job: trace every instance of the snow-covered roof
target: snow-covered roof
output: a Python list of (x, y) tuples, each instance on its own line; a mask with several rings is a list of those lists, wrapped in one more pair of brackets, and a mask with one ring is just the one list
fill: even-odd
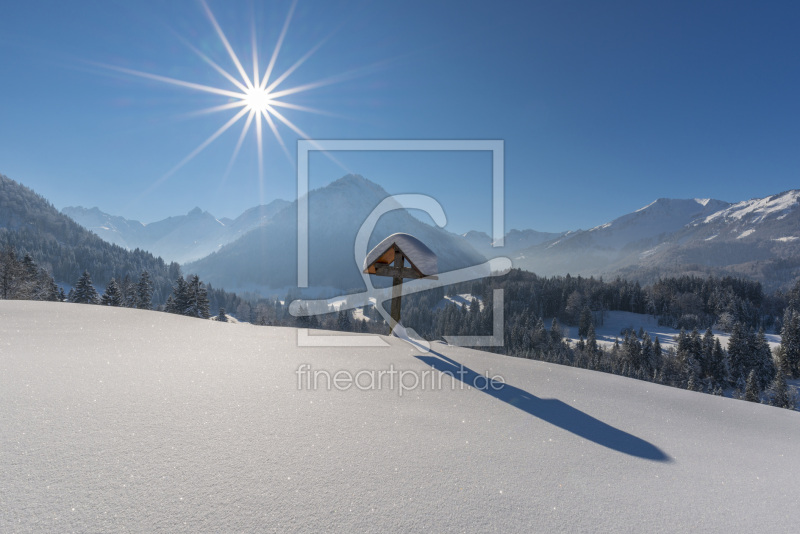
[(400, 249), (412, 266), (424, 276), (432, 276), (438, 274), (438, 263), (437, 256), (427, 246), (414, 236), (403, 233), (396, 233), (384, 239), (368, 253), (363, 265), (363, 270), (367, 271), (374, 263), (390, 264), (394, 259), (394, 244)]

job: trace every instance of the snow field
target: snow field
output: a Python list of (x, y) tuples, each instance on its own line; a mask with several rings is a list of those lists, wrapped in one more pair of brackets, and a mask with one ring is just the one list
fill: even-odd
[[(434, 344), (435, 353), (424, 355), (400, 339), (385, 338), (390, 348), (297, 347), (295, 329), (225, 324), (146, 311), (72, 304), (0, 301), (0, 532), (114, 531), (155, 532), (291, 531), (396, 532), (427, 530), (439, 532), (585, 532), (790, 531), (800, 520), (800, 413), (670, 388), (611, 375)], [(397, 369), (416, 373), (465, 369), (462, 380), (444, 375), (443, 389), (414, 390), (400, 396), (395, 389), (297, 389), (300, 364), (328, 372)], [(502, 376), (508, 386), (497, 393), (461, 385), (485, 373)]]

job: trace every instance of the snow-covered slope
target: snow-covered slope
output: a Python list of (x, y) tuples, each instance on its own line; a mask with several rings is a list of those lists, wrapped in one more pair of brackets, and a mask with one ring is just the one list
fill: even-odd
[[(338, 348), (298, 347), (295, 329), (226, 324), (145, 311), (70, 304), (0, 301), (0, 531), (16, 532), (119, 531), (156, 532), (323, 532), (695, 532), (789, 532), (800, 522), (799, 471), (800, 413), (665, 387), (621, 377), (434, 344), (435, 353), (421, 355), (405, 342), (387, 337), (388, 348)], [(298, 389), (298, 368), (305, 363), (314, 372), (405, 371), (405, 385), (413, 385), (412, 376), (441, 379), (442, 388), (401, 390), (384, 376), (382, 390)], [(466, 387), (483, 373), (502, 376), (507, 386), (498, 390)], [(360, 384), (367, 389), (369, 374), (362, 374)]]
[(145, 225), (140, 222), (105, 213), (96, 208), (88, 209), (81, 207), (66, 207), (62, 211), (85, 228), (89, 229), (105, 240), (129, 249), (139, 248), (150, 252), (167, 260), (182, 263), (203, 257), (240, 237), (249, 231), (263, 224), (280, 211), (290, 204), (286, 200), (275, 200), (269, 204), (255, 207), (248, 210), (235, 219), (218, 219), (211, 214), (196, 207), (185, 215), (171, 217)]

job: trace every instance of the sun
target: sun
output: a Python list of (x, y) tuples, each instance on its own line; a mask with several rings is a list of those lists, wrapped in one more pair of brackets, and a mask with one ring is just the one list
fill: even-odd
[(249, 132), (254, 128), (257, 143), (259, 181), (263, 197), (264, 177), (263, 130), (267, 125), (292, 165), (294, 161), (278, 128), (278, 122), (305, 140), (310, 137), (275, 108), (281, 108), (321, 114), (329, 114), (322, 111), (288, 102), (287, 97), (347, 79), (349, 73), (342, 73), (326, 79), (286, 88), (280, 87), (290, 75), (315, 53), (330, 36), (324, 38), (281, 74), (273, 78), (274, 68), (298, 0), (292, 3), (266, 68), (262, 73), (259, 60), (255, 26), (252, 27), (252, 73), (249, 74), (235, 52), (205, 0), (200, 0), (200, 4), (229, 56), (235, 71), (226, 70), (187, 40), (179, 38), (189, 49), (226, 80), (225, 86), (217, 87), (111, 65), (100, 65), (116, 71), (189, 89), (218, 95), (224, 103), (198, 111), (192, 115), (202, 115), (226, 111), (234, 111), (233, 115), (216, 131), (147, 189), (144, 194), (149, 193), (194, 158), (220, 136), (240, 121), (244, 121), (239, 137), (223, 177), (223, 181), (227, 178)]
[(249, 111), (263, 114), (268, 112), (269, 105), (272, 101), (270, 93), (264, 89), (257, 87), (247, 89), (241, 99), (245, 102), (245, 106)]

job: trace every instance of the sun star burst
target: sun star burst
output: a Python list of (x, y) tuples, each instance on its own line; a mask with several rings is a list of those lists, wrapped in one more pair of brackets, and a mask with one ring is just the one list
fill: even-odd
[(103, 67), (131, 75), (189, 89), (217, 95), (226, 99), (225, 103), (198, 111), (192, 115), (201, 115), (230, 110), (234, 110), (233, 116), (171, 169), (149, 187), (145, 194), (153, 190), (197, 156), (215, 140), (240, 121), (245, 120), (222, 181), (228, 177), (251, 127), (255, 126), (258, 155), (259, 182), (263, 198), (264, 181), (263, 122), (267, 125), (290, 162), (295, 163), (278, 128), (277, 121), (302, 138), (309, 138), (299, 127), (274, 108), (279, 107), (299, 111), (326, 114), (322, 111), (288, 102), (284, 98), (340, 81), (345, 77), (339, 76), (278, 90), (279, 86), (313, 54), (330, 36), (318, 43), (280, 75), (273, 79), (274, 69), (298, 0), (292, 2), (267, 66), (262, 76), (259, 64), (255, 26), (252, 27), (252, 76), (248, 75), (242, 63), (230, 44), (225, 34), (205, 0), (200, 0), (201, 5), (235, 68), (235, 72), (228, 71), (183, 38), (179, 38), (190, 50), (227, 80), (229, 87), (216, 87), (130, 69), (107, 65)]

